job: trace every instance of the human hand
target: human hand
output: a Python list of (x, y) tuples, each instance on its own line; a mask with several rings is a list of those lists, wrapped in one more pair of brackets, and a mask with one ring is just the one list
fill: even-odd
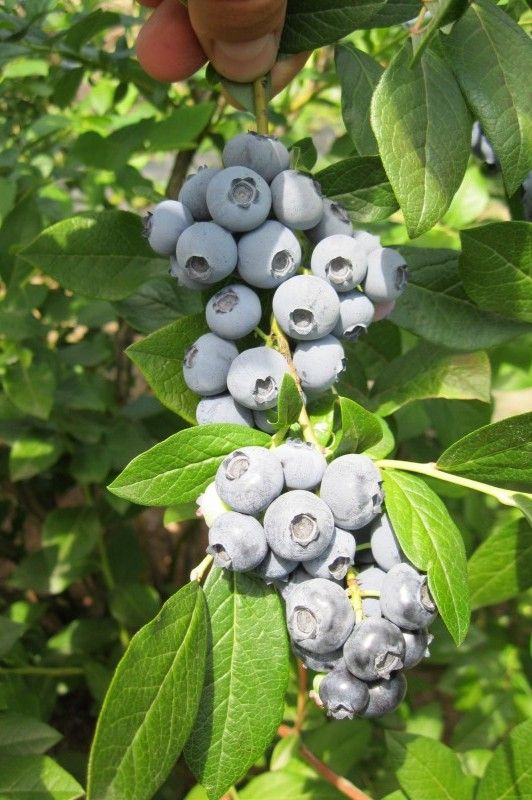
[(304, 65), (309, 53), (298, 54), (275, 63), (286, 10), (286, 0), (189, 0), (187, 8), (178, 0), (139, 0), (144, 5), (155, 9), (141, 30), (137, 42), (137, 56), (145, 71), (158, 80), (169, 82), (182, 80), (192, 75), (209, 59), (221, 75), (233, 81), (249, 82), (271, 70), (273, 91), (279, 92)]

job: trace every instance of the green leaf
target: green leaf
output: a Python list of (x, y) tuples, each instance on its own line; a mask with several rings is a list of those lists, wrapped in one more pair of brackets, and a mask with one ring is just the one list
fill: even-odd
[(4, 800), (75, 800), (83, 795), (83, 789), (72, 776), (49, 757), (40, 755), (13, 756), (0, 756), (0, 797)]
[(283, 53), (296, 53), (306, 50), (311, 50), (337, 41), (365, 23), (378, 11), (385, 6), (385, 0), (361, 0), (355, 4), (350, 0), (288, 0), (287, 11), (279, 49)]
[(336, 402), (336, 398), (331, 392), (325, 394), (311, 401), (307, 408), (313, 431), (317, 441), (322, 447), (326, 447), (330, 442), (333, 433)]
[(373, 95), (371, 118), (385, 170), (404, 215), (409, 237), (414, 238), (429, 230), (445, 213), (462, 181), (469, 159), (471, 125), (470, 116), (453, 74), (447, 64), (433, 48), (428, 48), (417, 63), (411, 67), (412, 45), (408, 40), (384, 73)]
[(150, 800), (169, 773), (190, 733), (201, 695), (207, 646), (207, 619), (205, 601), (201, 587), (195, 582), (182, 588), (166, 602), (157, 617), (135, 635), (115, 672), (98, 721), (89, 761), (87, 800)]
[(62, 737), (60, 733), (40, 720), (16, 713), (0, 713), (0, 756), (15, 755), (40, 754), (54, 746)]
[(144, 334), (151, 333), (165, 325), (170, 324), (178, 318), (186, 315), (198, 313), (202, 310), (201, 297), (198, 292), (178, 286), (175, 279), (165, 276), (145, 282), (136, 292), (125, 299), (114, 304), (117, 311), (131, 327)]
[(351, 43), (341, 43), (335, 47), (335, 62), (337, 75), (340, 82), (342, 114), (345, 126), (349, 135), (354, 143), (358, 153), (362, 156), (378, 155), (378, 147), (374, 134), (371, 128), (370, 117), (371, 98), (384, 70), (382, 66), (370, 56), (364, 52), (355, 48)]
[(515, 221), (511, 222), (495, 223), (461, 232), (462, 252), (460, 258), (460, 272), (466, 292), (480, 307), (512, 319), (532, 323), (532, 226), (526, 222)]
[(112, 616), (122, 625), (126, 628), (136, 630), (151, 621), (158, 612), (161, 605), (159, 594), (152, 586), (139, 583), (118, 584), (110, 593), (109, 606)]
[(411, 63), (415, 63), (421, 56), (427, 46), (433, 38), (439, 29), (453, 22), (457, 19), (464, 13), (468, 6), (467, 0), (429, 0), (426, 4), (426, 8), (430, 14), (430, 18), (428, 22), (420, 31), (418, 35), (413, 35), (412, 40), (414, 53)]
[(475, 779), (463, 773), (458, 756), (447, 746), (431, 738), (392, 731), (387, 731), (386, 737), (389, 759), (401, 787), (411, 800), (472, 800), (475, 786)]
[(532, 527), (532, 499), (528, 496), (523, 495), (519, 494), (514, 494), (513, 497), (517, 507), (522, 511), (525, 517), (529, 522)]
[(199, 399), (187, 386), (183, 378), (182, 365), (185, 352), (197, 338), (208, 330), (203, 313), (181, 319), (154, 332), (142, 340), (136, 342), (127, 349), (127, 354), (143, 374), (155, 394), (162, 403), (190, 423), (196, 424), (195, 410)]
[(394, 450), (396, 445), (394, 436), (387, 422), (382, 417), (375, 415), (375, 418), (378, 420), (381, 427), (381, 438), (377, 443), (367, 448), (364, 452), (375, 460), (385, 458), (391, 454)]
[(211, 642), (207, 658), (206, 678), (197, 718), (185, 751), (186, 760), (198, 780), (204, 787), (210, 800), (218, 800), (235, 782), (239, 780), (263, 753), (272, 740), (283, 717), (284, 697), (288, 680), (289, 655), (284, 615), (278, 595), (260, 579), (248, 574), (213, 569), (204, 585), (211, 626)]
[(12, 481), (26, 480), (46, 470), (57, 462), (64, 450), (61, 440), (56, 436), (52, 437), (48, 435), (33, 433), (28, 433), (14, 441), (9, 454), (9, 467), (10, 477)]
[(490, 363), (485, 352), (453, 354), (443, 348), (421, 343), (389, 363), (385, 371), (378, 376), (374, 386), (373, 406), (376, 412), (383, 416), (388, 416), (402, 406), (414, 400), (438, 397), (450, 399), (476, 399), (489, 403), (490, 395)]
[(82, 619), (74, 620), (47, 641), (47, 648), (55, 655), (70, 656), (77, 655), (86, 659), (88, 654), (95, 653), (118, 643), (118, 628), (114, 620), (108, 618), (104, 619)]
[(420, 8), (420, 4), (418, 0), (387, 0), (384, 6), (378, 11), (365, 23), (360, 27), (365, 28), (372, 28), (387, 27), (409, 21), (418, 15)]
[[(228, 80), (217, 72), (210, 61), (207, 66), (206, 75), (208, 82), (214, 86), (221, 84), (227, 93), (245, 109), (254, 114), (255, 106), (254, 88), (251, 82), (244, 83)], [(271, 76), (269, 72), (266, 76), (266, 80), (264, 88), (266, 97), (268, 101), (272, 98), (273, 94), (271, 82)]]
[(123, 211), (108, 211), (71, 217), (53, 225), (42, 232), (21, 254), (24, 259), (59, 282), (62, 287), (84, 296), (108, 300), (119, 300), (131, 294), (145, 281), (163, 273), (168, 269), (165, 261), (154, 254), (142, 235), (142, 221), (137, 215)]
[(316, 163), (318, 156), (317, 150), (311, 137), (305, 137), (295, 142), (289, 149), (291, 168), (295, 169), (312, 170)]
[(0, 616), (0, 657), (5, 655), (10, 652), (18, 640), (22, 637), (26, 630), (26, 626), (17, 622), (15, 622), (4, 616)]
[(377, 222), (385, 219), (398, 209), (398, 205), (380, 159), (375, 156), (360, 157), (354, 156), (331, 165), (320, 171), (314, 177), (319, 182), (325, 196), (344, 205), (353, 220), (360, 223), (367, 222)]
[(163, 521), (163, 525), (167, 527), (172, 524), (179, 523), (185, 521), (196, 519), (197, 505), (195, 502), (190, 502), (177, 505), (172, 505), (165, 510)]
[(91, 13), (82, 15), (80, 20), (66, 27), (66, 35), (63, 40), (66, 46), (77, 51), (87, 42), (99, 33), (109, 28), (120, 24), (121, 19), (118, 13), (97, 9)]
[(342, 800), (346, 796), (333, 786), (320, 777), (312, 767), (293, 758), (281, 769), (264, 773), (251, 779), (238, 794), (239, 800), (271, 800), (276, 797), (280, 800)]
[(108, 488), (115, 494), (142, 505), (166, 505), (179, 504), (195, 500), (214, 478), (217, 469), (224, 457), (237, 448), (249, 445), (267, 446), (271, 438), (263, 432), (242, 426), (230, 424), (208, 424), (180, 431), (134, 459)]
[(532, 795), (532, 765), (530, 759), (530, 744), (532, 733), (532, 720), (529, 719), (514, 728), (506, 739), (497, 747), (492, 758), (488, 764), (484, 775), (479, 784), (476, 800), (524, 800)]
[(492, 481), (496, 483), (503, 481), (513, 481), (532, 482), (532, 411), (502, 420), (469, 433), (446, 450), (438, 460), (438, 467), (444, 471), (467, 476), (480, 480)]
[(152, 152), (181, 150), (194, 147), (194, 141), (202, 132), (208, 124), (215, 108), (215, 102), (197, 103), (190, 106), (184, 104), (161, 120), (151, 124), (148, 130), (147, 139), (147, 149)]
[(429, 587), (442, 619), (457, 645), (463, 641), (468, 630), (470, 615), (469, 590), (467, 578), (467, 568), (464, 544), (460, 533), (441, 500), (422, 479), (405, 472), (384, 469), (385, 504), (394, 529), (407, 558), (419, 569), (427, 573)]
[(458, 253), (453, 250), (430, 248), (400, 247), (400, 251), (408, 264), (409, 280), (407, 289), (397, 301), (390, 320), (434, 344), (458, 350), (471, 351), (494, 346), (527, 331), (527, 326), (504, 318), (476, 306), (466, 294), (462, 285), (458, 265)]
[(532, 72), (532, 55), (528, 36), (506, 12), (490, 0), (476, 0), (454, 26), (449, 36), (440, 37), (450, 64), (456, 75), (468, 104), (494, 148), (501, 165), (505, 184), (509, 197), (515, 193), (531, 166), (532, 140), (532, 126), (530, 120), (529, 87), (529, 76)]
[(55, 389), (55, 377), (48, 364), (44, 362), (32, 362), (28, 367), (19, 362), (8, 368), (3, 379), (5, 392), (9, 398), (16, 406), (27, 414), (44, 420), (48, 419), (53, 406)]
[(268, 419), (277, 430), (287, 428), (298, 420), (301, 410), (303, 406), (303, 402), (295, 381), (291, 375), (285, 374), (283, 378), (279, 394), (277, 408), (268, 414)]
[(340, 397), (338, 401), (341, 417), (341, 430), (342, 434), (340, 442), (335, 454), (336, 457), (346, 453), (362, 452), (375, 445), (382, 439), (382, 429), (378, 417), (370, 412), (354, 401), (345, 397)]
[(473, 554), (468, 563), (469, 582), (471, 594), (471, 602), (474, 609), (495, 604), (514, 597), (532, 585), (532, 528), (528, 521), (519, 517), (499, 526), (484, 540)]

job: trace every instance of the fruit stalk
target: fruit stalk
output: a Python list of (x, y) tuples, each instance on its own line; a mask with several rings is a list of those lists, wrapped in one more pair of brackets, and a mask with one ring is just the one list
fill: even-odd
[(268, 133), (268, 110), (267, 112), (268, 103), (266, 91), (267, 80), (267, 76), (261, 76), (255, 80), (253, 84), (255, 113), (257, 133), (267, 135)]

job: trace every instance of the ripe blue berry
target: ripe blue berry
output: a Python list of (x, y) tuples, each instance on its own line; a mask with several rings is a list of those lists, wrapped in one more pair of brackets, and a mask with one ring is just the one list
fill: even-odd
[(430, 656), (428, 648), (434, 637), (425, 628), (417, 631), (402, 631), (405, 642), (405, 648), (404, 669), (410, 669), (417, 665), (423, 658)]
[(249, 571), (257, 567), (267, 553), (267, 546), (263, 527), (254, 517), (235, 512), (227, 512), (216, 519), (209, 531), (207, 553), (214, 555), (214, 562), (216, 566), (238, 572)]
[(336, 527), (332, 540), (328, 547), (317, 557), (309, 561), (305, 561), (303, 565), (306, 571), (314, 577), (319, 578), (331, 579), (340, 581), (344, 578), (350, 565), (354, 563), (356, 544), (353, 534)]
[(403, 256), (393, 249), (381, 247), (371, 251), (367, 258), (368, 268), (366, 278), (363, 285), (365, 294), (375, 303), (385, 303), (397, 299), (406, 288), (408, 280), (408, 270)]
[(274, 450), (282, 465), (284, 473), (286, 488), (291, 489), (297, 489), (312, 490), (320, 483), (327, 465), (324, 455), (311, 443), (298, 439), (288, 439)]
[(194, 220), (188, 208), (180, 202), (172, 200), (165, 200), (158, 204), (148, 216), (145, 221), (145, 234), (152, 249), (161, 255), (169, 256), (175, 253), (176, 244), (183, 231), (193, 224)]
[(306, 581), (294, 587), (287, 597), (286, 604), (286, 612), (289, 634), (296, 643), (308, 651), (314, 653), (329, 653), (341, 647), (351, 632), (355, 619), (351, 604), (343, 589), (337, 584), (318, 578)]
[(312, 395), (323, 393), (337, 382), (340, 376), (345, 369), (346, 363), (344, 350), (340, 342), (331, 334), (317, 340), (298, 343), (293, 355), (293, 363), (304, 391)]
[(362, 680), (371, 681), (390, 678), (392, 672), (403, 668), (406, 645), (401, 631), (397, 626), (385, 619), (379, 618), (366, 618), (357, 624), (344, 645), (344, 659), (347, 667), (352, 674)]
[(366, 683), (356, 678), (342, 665), (325, 676), (319, 686), (319, 696), (327, 715), (335, 719), (350, 719), (364, 711), (369, 702), (369, 691)]
[(180, 267), (175, 256), (170, 256), (170, 263), (169, 274), (176, 279), (179, 286), (182, 286), (195, 291), (204, 291), (206, 287), (206, 284), (198, 281), (191, 278), (185, 269)]
[(278, 555), (289, 560), (305, 561), (316, 557), (326, 549), (333, 537), (334, 525), (332, 514), (326, 504), (313, 493), (303, 490), (290, 490), (272, 502), (264, 515), (264, 526), (269, 547)]
[[(272, 452), (263, 447), (253, 446), (248, 446), (235, 451), (225, 458), (216, 473), (216, 486), (219, 496), (234, 510), (244, 514), (257, 515), (266, 509), (281, 493), (284, 483), (284, 475), (279, 461)], [(266, 555), (265, 551), (260, 560)]]
[(262, 311), (259, 297), (248, 287), (236, 283), (221, 289), (211, 297), (206, 306), (206, 320), (209, 327), (212, 331), (223, 338), (230, 339), (238, 339), (246, 336), (252, 332), (260, 322)]
[(379, 236), (370, 233), (362, 230), (355, 230), (353, 235), (359, 247), (364, 250), (366, 257), (374, 250), (380, 248), (381, 244)]
[[(357, 584), (362, 591), (380, 592), (381, 586), (386, 573), (378, 567), (370, 566), (360, 571), (357, 575)], [(379, 597), (368, 597), (362, 599), (362, 606), (365, 617), (382, 617)], [(357, 545), (359, 532), (357, 530)]]
[(235, 240), (229, 232), (213, 222), (199, 222), (186, 229), (177, 242), (176, 251), (177, 266), (189, 278), (205, 286), (218, 282), (228, 276), (235, 268), (237, 261), (237, 248)]
[(395, 534), (389, 518), (387, 514), (383, 513), (379, 518), (374, 521), (372, 525), (371, 544), (371, 549), (374, 559), (380, 568), (385, 571), (389, 570), (394, 566), (404, 561), (404, 555)]
[(188, 176), (179, 193), (178, 198), (181, 202), (189, 208), (195, 221), (209, 221), (211, 216), (207, 206), (206, 195), (208, 185), (210, 181), (216, 174), (220, 172), (220, 168), (210, 168), (205, 166), (200, 168), (196, 174)]
[(259, 227), (241, 237), (238, 244), (238, 270), (240, 277), (252, 286), (267, 289), (275, 288), (292, 276), (297, 272), (301, 263), (301, 247), (295, 235), (289, 228), (274, 220), (268, 220)]
[(410, 565), (403, 563), (392, 567), (386, 574), (382, 582), (380, 600), (382, 613), (387, 619), (406, 630), (417, 630), (431, 624), (436, 616), (437, 610), (428, 588), (426, 575), (421, 575)]
[(299, 562), (292, 560), (284, 559), (278, 556), (273, 551), (268, 550), (266, 555), (259, 565), (255, 568), (255, 573), (263, 579), (268, 584), (276, 582), (284, 582), (288, 581), (290, 575), (296, 568)]
[(207, 333), (201, 336), (189, 347), (184, 356), (183, 363), (183, 377), (188, 387), (199, 395), (210, 396), (224, 393), (227, 387), (227, 378), (230, 366), (233, 361), (238, 355), (238, 351), (235, 345), (211, 333)]
[(364, 718), (375, 718), (383, 716), (396, 710), (404, 698), (406, 693), (407, 685), (406, 678), (402, 672), (398, 672), (388, 680), (380, 680), (368, 685), (369, 695), (369, 702), (366, 708), (360, 715)]
[(237, 135), (226, 143), (222, 156), (224, 167), (239, 166), (245, 166), (261, 175), (268, 184), (282, 171), (288, 169), (290, 157), (287, 148), (275, 137), (259, 134), (254, 131)]
[(198, 424), (221, 423), (228, 423), (237, 424), (250, 427), (254, 427), (254, 422), (252, 412), (235, 402), (231, 395), (226, 393), (202, 398), (198, 404), (196, 411), (196, 417)]
[(274, 407), (277, 403), (278, 396), (284, 375), (289, 373), (289, 367), (287, 361), (279, 352), (267, 347), (259, 347), (246, 350), (235, 358), (227, 378), (227, 385), (233, 398), (246, 407), (255, 410), (266, 410)]
[(212, 178), (207, 187), (207, 205), (212, 217), (215, 222), (231, 231), (238, 232), (250, 231), (262, 224), (267, 217), (271, 207), (271, 194), (269, 186), (259, 174), (246, 167), (237, 166), (225, 168)]
[(329, 282), (337, 292), (350, 292), (364, 280), (367, 272), (367, 257), (364, 249), (359, 246), (355, 238), (342, 234), (335, 234), (320, 241), (314, 249), (311, 258), (311, 269), (314, 275)]
[(332, 331), (338, 321), (340, 306), (338, 295), (331, 286), (322, 279), (309, 275), (297, 275), (286, 281), (277, 288), (273, 297), (273, 312), (282, 330), (291, 337), (297, 340), (315, 340), (323, 337)]
[(323, 216), (316, 226), (305, 231), (306, 235), (312, 243), (316, 244), (327, 237), (337, 234), (341, 234), (349, 236), (353, 235), (353, 227), (347, 212), (344, 207), (340, 204), (327, 198), (323, 198)]
[(354, 454), (349, 454), (336, 459), (329, 464), (325, 472), (320, 489), (320, 495), (330, 508), (334, 516), (335, 522), (338, 526), (347, 530), (356, 530), (365, 526), (370, 522), (380, 513), (383, 501), (383, 493), (381, 484), (382, 478), (380, 472), (368, 456)]
[(329, 653), (320, 654), (309, 652), (292, 640), (291, 645), (294, 654), (303, 664), (307, 668), (319, 673), (326, 672), (339, 668), (343, 663), (343, 653), (341, 648), (335, 650)]
[(374, 305), (364, 293), (358, 290), (340, 294), (340, 316), (337, 324), (333, 330), (334, 335), (352, 342), (356, 342), (360, 337), (366, 333), (369, 326), (374, 319), (375, 311)]
[(287, 227), (298, 230), (307, 230), (317, 225), (323, 215), (323, 204), (320, 186), (310, 177), (294, 170), (284, 170), (275, 177), (271, 184), (272, 205), (276, 219)]
[(268, 420), (267, 411), (258, 411), (253, 411), (253, 416), (255, 427), (269, 434), (274, 434), (276, 430), (275, 426)]

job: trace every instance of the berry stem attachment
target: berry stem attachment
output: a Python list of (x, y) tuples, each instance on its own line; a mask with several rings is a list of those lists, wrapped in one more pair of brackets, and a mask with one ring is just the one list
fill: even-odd
[(346, 575), (347, 588), (346, 593), (350, 600), (355, 613), (355, 620), (357, 624), (363, 620), (364, 614), (362, 604), (363, 594), (361, 591), (357, 581), (357, 573), (355, 569), (349, 568)]
[(514, 497), (517, 495), (522, 495), (532, 500), (532, 495), (524, 493), (507, 490), (474, 480), (441, 471), (434, 462), (424, 463), (384, 459), (376, 462), (377, 466), (384, 469), (395, 469), (418, 473), (433, 478), (462, 486), (469, 489), (492, 496), (498, 500), (501, 504), (513, 507), (518, 507)]
[(266, 92), (267, 80), (267, 76), (262, 76), (253, 81), (254, 102), (257, 133), (265, 135), (268, 135), (268, 101)]
[(192, 582), (196, 581), (200, 584), (205, 574), (211, 565), (213, 559), (213, 555), (208, 555), (190, 572), (190, 581)]

